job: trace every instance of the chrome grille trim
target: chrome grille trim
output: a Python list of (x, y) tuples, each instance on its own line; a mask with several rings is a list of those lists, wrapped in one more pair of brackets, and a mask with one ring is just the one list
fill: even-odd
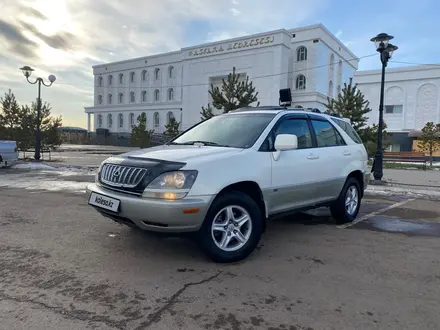
[(141, 168), (134, 167), (112, 164), (104, 164), (101, 170), (100, 177), (100, 181), (105, 184), (115, 187), (128, 188), (133, 188), (137, 186), (141, 181), (146, 174), (148, 170)]

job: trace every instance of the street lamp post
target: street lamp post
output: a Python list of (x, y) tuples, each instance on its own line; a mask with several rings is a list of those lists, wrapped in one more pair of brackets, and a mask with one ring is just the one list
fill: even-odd
[(383, 119), (385, 74), (385, 69), (389, 60), (390, 60), (394, 51), (398, 49), (398, 47), (388, 42), (395, 37), (389, 35), (385, 33), (380, 33), (375, 37), (370, 40), (375, 43), (377, 52), (379, 52), (382, 65), (381, 80), (381, 88), (379, 110), (379, 116), (377, 149), (374, 162), (373, 174), (376, 181), (381, 181), (383, 176), (383, 145), (382, 141), (383, 137), (382, 130), (383, 132)]
[(38, 77), (34, 82), (30, 82), (29, 78), (34, 70), (28, 66), (24, 66), (20, 69), (23, 73), (27, 80), (30, 84), (34, 84), (38, 83), (38, 88), (37, 109), (37, 113), (36, 134), (35, 149), (34, 160), (39, 161), (41, 157), (40, 151), (41, 149), (40, 119), (41, 113), (41, 84), (49, 88), (57, 78), (53, 75), (49, 75), (48, 79), (49, 79), (50, 83), (48, 84), (45, 83), (42, 78)]

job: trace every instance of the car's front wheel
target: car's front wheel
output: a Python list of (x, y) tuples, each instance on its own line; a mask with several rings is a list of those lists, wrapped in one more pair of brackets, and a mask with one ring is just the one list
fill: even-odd
[(341, 192), (339, 197), (330, 208), (331, 210), (331, 214), (338, 224), (343, 224), (351, 222), (355, 219), (359, 211), (361, 203), (361, 194), (360, 185), (357, 179), (353, 177), (349, 177), (346, 182)]
[(263, 223), (263, 217), (257, 203), (250, 197), (244, 193), (234, 191), (218, 196), (212, 205), (199, 232), (199, 243), (203, 251), (206, 252), (211, 259), (217, 262), (233, 262), (241, 260), (247, 257), (256, 247), (262, 235)]

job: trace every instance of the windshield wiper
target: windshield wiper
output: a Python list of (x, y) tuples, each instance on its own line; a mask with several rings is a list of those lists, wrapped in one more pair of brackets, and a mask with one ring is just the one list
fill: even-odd
[(170, 142), (170, 144), (177, 145), (187, 145), (202, 144), (206, 146), (210, 146), (227, 147), (231, 147), (227, 145), (222, 145), (214, 142), (198, 140), (193, 140), (195, 141), (189, 141), (181, 143), (174, 142)]

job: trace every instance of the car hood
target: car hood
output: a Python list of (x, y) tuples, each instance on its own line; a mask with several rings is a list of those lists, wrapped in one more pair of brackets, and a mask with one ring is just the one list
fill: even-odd
[(175, 162), (187, 162), (196, 158), (198, 159), (218, 156), (225, 157), (241, 152), (244, 149), (226, 147), (204, 146), (182, 145), (164, 145), (160, 146), (137, 150), (125, 153), (119, 156), (120, 157), (132, 159), (138, 159), (161, 160)]

